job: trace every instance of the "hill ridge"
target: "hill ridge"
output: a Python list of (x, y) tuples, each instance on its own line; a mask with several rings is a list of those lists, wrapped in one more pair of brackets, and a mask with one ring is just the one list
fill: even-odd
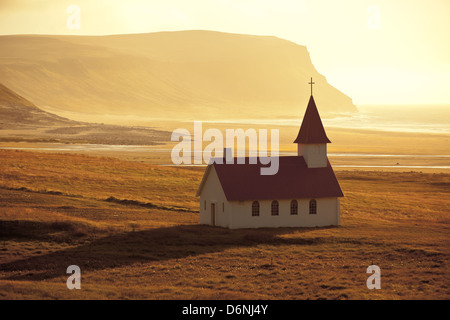
[(43, 107), (74, 113), (79, 112), (97, 116), (96, 121), (106, 114), (117, 115), (131, 115), (155, 118), (194, 120), (282, 117), (302, 117), (309, 97), (308, 80), (313, 76), (315, 83), (315, 98), (321, 114), (357, 111), (351, 99), (328, 83), (325, 77), (316, 71), (306, 47), (274, 36), (261, 36), (198, 30), (100, 36), (61, 36), (45, 35), (0, 36), (0, 46), (8, 49), (0, 52), (0, 70), (5, 84), (23, 96)]

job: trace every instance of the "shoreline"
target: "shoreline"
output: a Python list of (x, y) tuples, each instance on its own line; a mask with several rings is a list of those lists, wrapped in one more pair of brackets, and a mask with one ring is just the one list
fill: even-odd
[[(450, 155), (408, 155), (386, 154), (342, 153), (329, 153), (328, 157), (335, 171), (342, 171), (346, 170), (357, 171), (374, 171), (407, 172), (416, 171), (438, 173), (450, 173)], [(54, 155), (83, 155), (95, 158), (113, 158), (126, 161), (149, 164), (164, 167), (195, 168), (205, 168), (208, 163), (196, 164), (184, 164), (176, 165), (171, 163), (170, 152), (171, 149), (158, 147), (152, 148), (148, 148), (144, 146), (122, 146), (116, 149), (112, 149), (107, 145), (108, 150), (102, 149), (97, 146), (91, 149), (83, 149), (79, 148), (73, 149), (68, 148), (64, 150), (55, 149), (50, 146), (43, 147), (41, 143), (39, 146), (20, 147), (18, 146), (4, 146), (4, 144), (0, 144), (0, 158), (2, 152), (9, 153), (13, 152), (34, 154), (39, 153)], [(296, 154), (293, 152), (281, 152), (280, 157)]]

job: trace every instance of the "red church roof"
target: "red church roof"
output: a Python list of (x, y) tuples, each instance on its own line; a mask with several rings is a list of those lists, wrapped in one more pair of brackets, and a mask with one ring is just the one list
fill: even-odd
[(314, 100), (313, 96), (311, 95), (305, 114), (303, 120), (300, 130), (296, 139), (293, 143), (306, 144), (312, 144), (331, 143), (326, 134), (319, 114)]
[(343, 197), (342, 191), (332, 168), (328, 160), (327, 166), (322, 168), (308, 168), (303, 157), (299, 156), (287, 156), (285, 157), (279, 157), (279, 169), (276, 175), (261, 175), (260, 170), (262, 166), (259, 162), (256, 164), (249, 164), (249, 158), (245, 158), (245, 164), (237, 164), (237, 159), (235, 158), (234, 164), (219, 164), (215, 163), (208, 166), (205, 175), (196, 195), (200, 195), (202, 188), (212, 166), (216, 171), (227, 200), (232, 201), (257, 200), (265, 200), (311, 198), (334, 197)]

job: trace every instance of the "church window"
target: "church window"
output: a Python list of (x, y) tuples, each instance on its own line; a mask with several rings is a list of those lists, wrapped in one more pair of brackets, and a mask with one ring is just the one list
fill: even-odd
[(259, 216), (259, 210), (260, 208), (259, 203), (258, 201), (254, 201), (252, 204), (252, 216)]
[(313, 200), (310, 200), (309, 207), (309, 213), (312, 214), (317, 214), (317, 203), (315, 199), (311, 199)]
[(271, 208), (271, 212), (272, 216), (278, 216), (279, 214), (279, 204), (277, 200), (273, 200), (275, 201), (272, 201)]
[(292, 200), (290, 206), (290, 214), (293, 215), (297, 215), (298, 213), (298, 204), (297, 200)]

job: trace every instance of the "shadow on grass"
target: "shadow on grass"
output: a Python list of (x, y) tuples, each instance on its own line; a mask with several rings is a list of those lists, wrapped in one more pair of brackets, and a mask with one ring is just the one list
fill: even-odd
[(58, 221), (50, 222), (42, 222), (22, 220), (0, 220), (0, 240), (13, 240), (16, 242), (39, 241), (68, 242), (67, 240), (75, 241), (80, 238), (87, 236), (88, 230), (85, 226), (82, 227), (71, 222)]
[[(93, 271), (152, 261), (159, 261), (182, 258), (215, 252), (220, 252), (230, 248), (249, 247), (261, 244), (280, 245), (292, 244), (301, 245), (314, 245), (335, 241), (333, 237), (287, 238), (278, 235), (293, 233), (308, 233), (319, 229), (315, 228), (285, 228), (249, 229), (231, 230), (218, 227), (199, 225), (180, 225), (178, 226), (152, 229), (134, 232), (127, 232), (86, 241), (71, 248), (12, 262), (0, 264), (0, 269), (4, 272), (13, 272), (14, 274), (2, 279), (13, 280), (29, 280), (34, 281), (66, 276), (66, 270), (69, 265), (78, 265), (82, 271)], [(49, 227), (65, 229), (64, 225), (49, 226), (44, 223), (40, 226), (34, 221), (31, 226), (25, 224), (22, 228), (27, 228), (28, 236), (30, 236), (30, 226), (34, 235), (40, 228), (42, 235)], [(4, 228), (0, 228), (3, 240), (20, 238), (10, 232), (2, 233)], [(1, 226), (5, 226), (4, 222)]]

